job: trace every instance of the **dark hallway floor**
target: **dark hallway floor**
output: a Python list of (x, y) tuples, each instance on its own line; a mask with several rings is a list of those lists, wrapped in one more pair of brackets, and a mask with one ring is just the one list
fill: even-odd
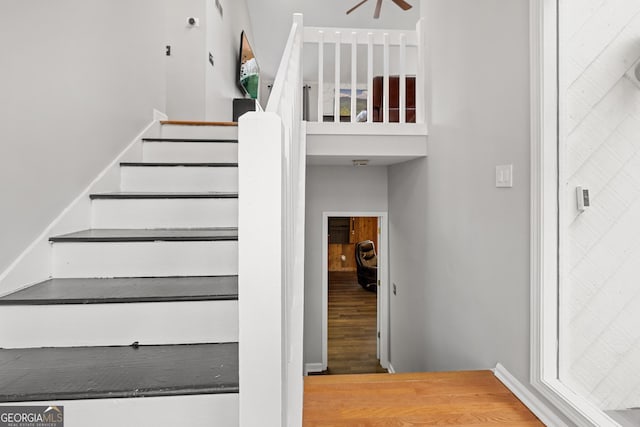
[(328, 319), (328, 374), (351, 374), (388, 372), (379, 365), (376, 353), (377, 316), (377, 299), (375, 293), (366, 291), (357, 283), (357, 277), (355, 272), (329, 272)]

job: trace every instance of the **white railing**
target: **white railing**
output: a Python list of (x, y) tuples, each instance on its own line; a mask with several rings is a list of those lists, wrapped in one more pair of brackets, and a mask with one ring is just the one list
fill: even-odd
[[(333, 106), (333, 122), (340, 122), (340, 100), (342, 83), (347, 83), (350, 90), (350, 111), (349, 122), (356, 122), (356, 103), (358, 95), (358, 77), (360, 69), (358, 62), (358, 46), (366, 46), (366, 64), (366, 77), (360, 77), (360, 82), (366, 78), (367, 103), (367, 122), (379, 121), (386, 123), (392, 122), (407, 123), (407, 78), (415, 79), (415, 123), (424, 123), (424, 81), (422, 37), (422, 19), (416, 24), (416, 31), (332, 28), (308, 27), (304, 29), (304, 43), (318, 45), (318, 62), (317, 83), (318, 87), (317, 112), (317, 122), (324, 122), (325, 83), (330, 83), (325, 80), (325, 50), (329, 45), (334, 45)], [(378, 120), (374, 120), (374, 107), (373, 100), (375, 75), (381, 75), (383, 80), (382, 89), (382, 116)], [(390, 78), (392, 74), (398, 77), (398, 90), (399, 98), (397, 102), (398, 119), (390, 120)], [(350, 45), (351, 54), (350, 69), (350, 81), (342, 81), (341, 49), (343, 45)], [(382, 48), (382, 70), (377, 65), (375, 50)]]
[(285, 50), (265, 112), (246, 113), (239, 120), (239, 309), (240, 427), (269, 426), (285, 426), (298, 427), (302, 424), (303, 369), (304, 242), (306, 134), (302, 120), (302, 15), (296, 14)]

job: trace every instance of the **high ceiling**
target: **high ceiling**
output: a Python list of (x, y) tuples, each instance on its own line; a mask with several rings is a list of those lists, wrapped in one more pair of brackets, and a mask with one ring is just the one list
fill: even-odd
[(389, 0), (384, 0), (380, 19), (373, 19), (373, 15), (376, 1), (370, 0), (348, 16), (345, 11), (357, 4), (360, 0), (246, 0), (248, 7), (253, 29), (253, 33), (251, 43), (254, 47), (263, 77), (267, 79), (272, 79), (276, 72), (292, 22), (292, 15), (297, 12), (304, 13), (304, 26), (316, 26), (358, 28), (413, 29), (420, 16), (420, 0), (407, 0), (414, 7), (407, 11), (403, 11)]

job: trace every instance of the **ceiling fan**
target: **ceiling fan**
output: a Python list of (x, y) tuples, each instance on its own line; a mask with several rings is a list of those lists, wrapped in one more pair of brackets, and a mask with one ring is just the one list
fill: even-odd
[[(412, 8), (412, 5), (403, 0), (392, 0), (394, 3), (405, 11)], [(379, 19), (381, 10), (383, 0), (377, 0), (377, 2), (374, 13), (374, 19)], [(346, 14), (349, 14), (368, 1), (369, 0), (362, 0), (357, 4), (346, 12)]]

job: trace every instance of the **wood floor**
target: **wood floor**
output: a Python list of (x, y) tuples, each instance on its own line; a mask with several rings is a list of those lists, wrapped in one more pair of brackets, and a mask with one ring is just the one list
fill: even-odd
[(498, 426), (521, 427), (544, 426), (490, 371), (468, 371), (464, 372), (315, 376), (305, 377), (304, 404), (304, 427), (333, 427), (434, 426), (464, 426), (479, 427)]
[(356, 272), (329, 272), (328, 315), (328, 369), (327, 374), (346, 374), (386, 372), (379, 364), (376, 354), (377, 316), (377, 300), (376, 293), (364, 290), (357, 282)]

